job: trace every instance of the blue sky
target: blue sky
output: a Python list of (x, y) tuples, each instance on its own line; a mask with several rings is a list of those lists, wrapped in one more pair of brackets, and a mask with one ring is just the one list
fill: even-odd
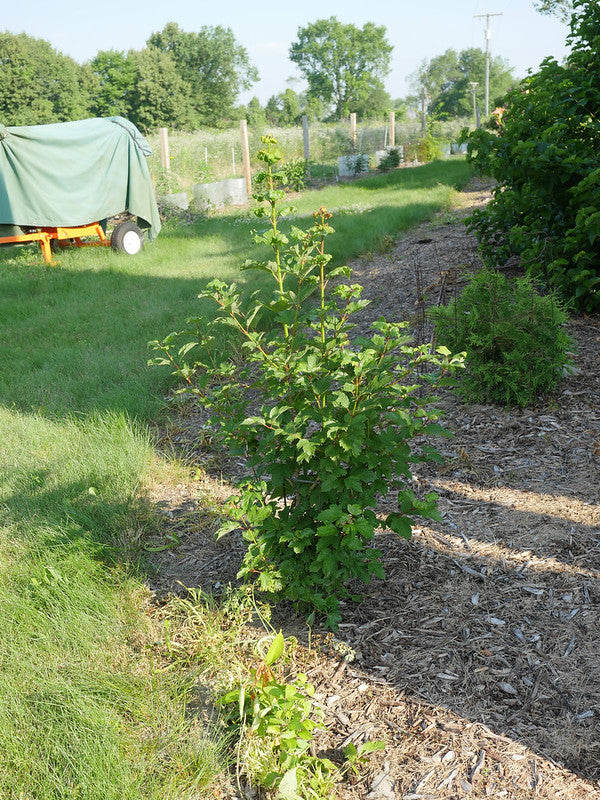
[(423, 61), (452, 48), (485, 47), (485, 21), (473, 15), (485, 13), (502, 13), (492, 19), (491, 53), (504, 57), (515, 70), (518, 77), (524, 77), (529, 69), (535, 69), (549, 54), (560, 60), (566, 53), (565, 42), (568, 26), (554, 18), (541, 15), (533, 9), (533, 0), (359, 0), (308, 0), (254, 3), (247, 0), (194, 0), (106, 0), (92, 5), (78, 0), (29, 0), (22, 6), (18, 3), (6, 3), (3, 8), (0, 29), (46, 39), (58, 50), (84, 63), (100, 50), (141, 49), (152, 32), (161, 30), (168, 21), (177, 22), (184, 30), (193, 31), (205, 25), (231, 27), (238, 42), (246, 48), (252, 61), (259, 70), (261, 81), (240, 99), (246, 102), (254, 93), (263, 102), (289, 85), (299, 91), (305, 86), (287, 55), (290, 43), (295, 40), (298, 28), (321, 18), (336, 16), (340, 21), (360, 26), (369, 21), (386, 27), (388, 39), (394, 47), (391, 72), (385, 86), (393, 97), (403, 97), (409, 90), (407, 79)]

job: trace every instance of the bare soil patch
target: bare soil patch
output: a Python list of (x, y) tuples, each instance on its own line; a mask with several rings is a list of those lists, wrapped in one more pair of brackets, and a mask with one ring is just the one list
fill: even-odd
[[(305, 651), (306, 668), (325, 711), (328, 730), (317, 743), (326, 750), (369, 738), (387, 741), (385, 753), (374, 755), (367, 776), (344, 790), (344, 798), (403, 798), (407, 800), (449, 800), (453, 798), (487, 798), (568, 800), (600, 798), (600, 509), (598, 502), (600, 459), (600, 319), (576, 317), (568, 325), (578, 345), (576, 373), (567, 377), (555, 394), (531, 409), (509, 410), (495, 406), (467, 406), (449, 392), (442, 398), (446, 425), (455, 435), (439, 443), (446, 460), (444, 466), (419, 466), (414, 480), (417, 491), (437, 491), (444, 521), (417, 525), (410, 543), (384, 532), (377, 536), (387, 578), (364, 587), (362, 603), (344, 605), (344, 619), (336, 636), (317, 635), (318, 646)], [(233, 535), (215, 543), (212, 505), (230, 494), (227, 478), (243, 466), (216, 453), (199, 433), (204, 419), (195, 408), (180, 408), (163, 434), (164, 441), (197, 466), (197, 480), (177, 487), (155, 486), (153, 498), (163, 511), (166, 533), (176, 534), (180, 545), (155, 555), (156, 572), (151, 582), (156, 592), (179, 591), (182, 584), (214, 592), (234, 579), (243, 555), (243, 543)], [(409, 319), (417, 339), (431, 336), (421, 310), (459, 290), (469, 271), (479, 267), (476, 244), (461, 220), (473, 207), (488, 201), (489, 185), (473, 181), (454, 208), (404, 236), (385, 253), (350, 264), (371, 303), (359, 322), (360, 330), (382, 315), (391, 320)], [(305, 627), (285, 605), (277, 611), (275, 624), (307, 643)], [(394, 506), (393, 495), (382, 500), (382, 513)]]

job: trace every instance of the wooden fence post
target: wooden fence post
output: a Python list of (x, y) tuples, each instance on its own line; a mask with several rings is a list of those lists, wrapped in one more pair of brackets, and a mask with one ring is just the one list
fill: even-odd
[(246, 118), (245, 119), (240, 120), (240, 129), (242, 144), (242, 156), (243, 170), (249, 199), (252, 193), (251, 172), (249, 148), (247, 122)]
[(389, 145), (392, 149), (395, 145), (395, 112), (390, 110), (389, 117)]
[(350, 115), (350, 137), (353, 149), (356, 149), (357, 139), (356, 113), (352, 112)]
[(306, 114), (302, 116), (303, 136), (303, 147), (304, 158), (307, 162), (310, 157), (309, 134), (308, 118)]
[(169, 150), (168, 133), (168, 129), (162, 126), (159, 130), (159, 135), (161, 155), (161, 163), (163, 168), (170, 171), (170, 159)]

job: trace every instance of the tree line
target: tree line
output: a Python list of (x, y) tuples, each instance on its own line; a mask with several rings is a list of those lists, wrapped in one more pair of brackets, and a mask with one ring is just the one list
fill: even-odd
[[(297, 40), (290, 45), (289, 57), (306, 82), (306, 90), (298, 93), (290, 87), (270, 98), (263, 107), (256, 96), (245, 106), (238, 105), (239, 95), (258, 81), (258, 72), (230, 28), (205, 26), (196, 32), (183, 31), (177, 23), (168, 22), (162, 31), (151, 34), (142, 50), (104, 50), (83, 65), (55, 50), (49, 42), (21, 33), (0, 32), (0, 122), (6, 125), (42, 124), (98, 116), (125, 116), (146, 132), (162, 126), (180, 130), (193, 130), (202, 127), (225, 127), (245, 116), (250, 125), (294, 125), (305, 113), (310, 120), (336, 121), (355, 111), (359, 119), (380, 118), (395, 109), (398, 119), (421, 110), (422, 97), (426, 98), (428, 113), (438, 118), (469, 116), (473, 107), (472, 83), (476, 83), (475, 100), (484, 93), (485, 55), (478, 47), (458, 52), (452, 49), (423, 63), (413, 77), (413, 95), (393, 100), (384, 87), (384, 78), (389, 74), (393, 47), (388, 40), (385, 27), (368, 22), (361, 28), (330, 16), (298, 29)], [(490, 64), (490, 97), (499, 99), (516, 81), (511, 67), (498, 56)], [(558, 3), (564, 6), (563, 0), (539, 0), (545, 10)]]
[(151, 35), (143, 49), (124, 52), (113, 50), (101, 51), (90, 61), (82, 65), (55, 50), (48, 42), (26, 34), (0, 33), (0, 121), (6, 125), (32, 125), (72, 120), (93, 116), (125, 116), (145, 131), (164, 126), (185, 130), (207, 125), (225, 124), (231, 117), (239, 94), (259, 78), (244, 48), (237, 43), (230, 28), (204, 26), (197, 32), (185, 32), (176, 23), (168, 23), (162, 31)]

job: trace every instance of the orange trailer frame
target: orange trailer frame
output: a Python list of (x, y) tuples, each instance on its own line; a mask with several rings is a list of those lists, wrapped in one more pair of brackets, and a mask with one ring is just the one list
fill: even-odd
[[(109, 246), (110, 243), (101, 224), (98, 222), (85, 225), (70, 227), (41, 227), (32, 232), (18, 235), (0, 237), (0, 244), (15, 244), (39, 241), (44, 260), (49, 264), (53, 263), (53, 241), (56, 247), (63, 247), (74, 246), (78, 247), (95, 246)], [(97, 237), (92, 241), (83, 241), (89, 237)]]

